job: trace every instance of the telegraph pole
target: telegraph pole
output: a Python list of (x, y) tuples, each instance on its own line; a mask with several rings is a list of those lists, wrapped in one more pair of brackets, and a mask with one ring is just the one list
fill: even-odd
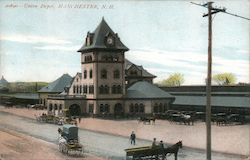
[(207, 135), (206, 142), (206, 150), (207, 160), (211, 160), (211, 88), (212, 62), (212, 15), (218, 13), (218, 12), (222, 12), (233, 16), (248, 20), (250, 20), (250, 19), (245, 17), (239, 16), (238, 15), (227, 12), (226, 13), (226, 8), (216, 8), (212, 7), (212, 3), (214, 2), (209, 2), (203, 5), (191, 2), (193, 4), (204, 7), (208, 9), (208, 13), (203, 15), (203, 17), (207, 17), (208, 15), (208, 61), (207, 72), (206, 91), (206, 114), (206, 131)]
[(211, 12), (212, 8), (212, 2), (209, 2), (207, 3), (208, 7), (208, 24), (209, 22), (208, 29), (208, 63), (207, 76), (206, 93), (207, 99), (206, 116), (206, 128), (207, 138), (206, 142), (207, 154), (207, 160), (211, 160), (211, 81), (212, 63), (212, 16)]
[(207, 75), (206, 94), (206, 132), (207, 136), (206, 137), (206, 150), (207, 160), (211, 160), (211, 90), (212, 64), (212, 15), (222, 11), (225, 11), (225, 9), (213, 8), (212, 5), (213, 2), (209, 2), (205, 4), (202, 6), (207, 6), (208, 12), (208, 14), (204, 14), (203, 17), (207, 17), (208, 15), (208, 58), (207, 71)]

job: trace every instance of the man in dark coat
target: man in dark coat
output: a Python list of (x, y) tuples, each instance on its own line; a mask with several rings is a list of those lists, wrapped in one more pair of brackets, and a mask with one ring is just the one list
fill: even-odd
[(136, 136), (134, 132), (133, 130), (130, 136), (131, 145), (132, 144), (134, 144), (135, 146), (136, 141), (135, 143), (136, 139)]

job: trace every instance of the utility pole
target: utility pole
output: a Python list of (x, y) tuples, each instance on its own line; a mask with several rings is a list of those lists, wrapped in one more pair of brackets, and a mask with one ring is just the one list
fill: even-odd
[(206, 95), (207, 99), (206, 116), (206, 129), (207, 137), (206, 135), (207, 141), (206, 139), (207, 156), (207, 160), (211, 160), (211, 81), (212, 63), (212, 16), (211, 12), (212, 8), (212, 2), (209, 2), (207, 3), (208, 7), (208, 21), (209, 25), (208, 26), (208, 65), (207, 74)]
[(226, 8), (216, 8), (212, 7), (213, 2), (209, 2), (203, 5), (191, 2), (193, 4), (198, 5), (204, 7), (208, 9), (208, 13), (203, 15), (203, 17), (207, 17), (208, 15), (208, 62), (206, 88), (206, 130), (206, 135), (207, 133), (206, 140), (206, 150), (207, 160), (211, 160), (211, 86), (212, 68), (212, 15), (218, 13), (218, 12), (222, 12), (230, 15), (238, 17), (243, 19), (250, 20), (249, 18), (247, 18), (230, 13), (226, 12)]
[(208, 14), (204, 14), (203, 17), (207, 17), (208, 15), (208, 58), (207, 71), (207, 75), (206, 94), (206, 135), (206, 150), (207, 160), (211, 160), (211, 90), (212, 64), (212, 14), (215, 14), (222, 11), (225, 11), (225, 9), (213, 8), (212, 5), (213, 2), (209, 2), (202, 6), (207, 6), (208, 12)]

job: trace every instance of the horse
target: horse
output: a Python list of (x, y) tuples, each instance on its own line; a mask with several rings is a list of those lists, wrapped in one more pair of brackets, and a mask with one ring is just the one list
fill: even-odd
[(154, 123), (155, 125), (155, 117), (139, 117), (138, 119), (138, 123), (143, 122), (143, 124), (147, 124), (145, 123), (151, 124), (151, 120), (153, 125)]
[(190, 115), (182, 114), (181, 117), (180, 117), (182, 122), (186, 125), (186, 124), (190, 125), (191, 122), (191, 125), (194, 125), (194, 120), (192, 116)]
[(182, 148), (182, 141), (180, 141), (175, 144), (171, 146), (164, 149), (164, 154), (165, 154), (164, 158), (165, 156), (166, 158), (167, 154), (171, 154), (169, 155), (167, 156), (169, 156), (172, 154), (174, 154), (175, 158), (175, 160), (177, 160), (177, 156), (178, 154), (179, 148)]

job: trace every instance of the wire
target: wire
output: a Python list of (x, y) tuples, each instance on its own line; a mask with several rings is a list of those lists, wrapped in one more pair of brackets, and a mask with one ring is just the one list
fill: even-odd
[[(250, 18), (248, 18), (234, 14), (224, 11), (227, 9), (223, 8), (224, 9), (220, 11), (220, 12), (234, 16), (240, 18), (247, 20), (250, 20)], [(189, 2), (192, 4), (207, 8), (209, 7), (207, 5), (203, 5), (192, 2)], [(213, 8), (211, 9), (218, 10), (218, 8), (217, 8)]]
[(225, 11), (226, 12), (221, 12), (227, 14), (240, 18), (247, 20), (250, 20), (249, 18), (244, 17), (234, 14), (230, 13)]

